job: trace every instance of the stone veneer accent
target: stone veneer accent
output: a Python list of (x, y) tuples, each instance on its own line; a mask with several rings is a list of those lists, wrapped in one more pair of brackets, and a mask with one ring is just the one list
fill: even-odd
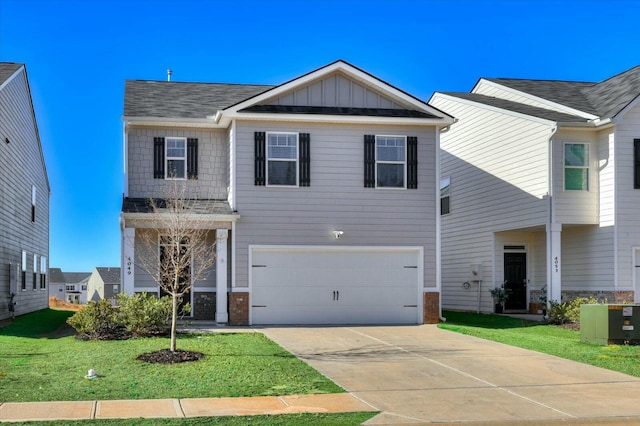
[(195, 320), (215, 320), (216, 300), (216, 292), (194, 292), (193, 297), (193, 315)]
[(437, 324), (439, 321), (439, 293), (435, 292), (425, 292), (423, 298), (423, 322), (426, 324)]
[(229, 325), (249, 325), (249, 293), (245, 292), (234, 292), (229, 294)]

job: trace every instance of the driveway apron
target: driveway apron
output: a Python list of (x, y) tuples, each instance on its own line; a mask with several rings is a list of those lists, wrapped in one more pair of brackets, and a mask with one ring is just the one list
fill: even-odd
[(416, 326), (283, 327), (262, 329), (266, 335), (359, 398), (381, 411), (369, 424), (403, 424), (435, 422), (501, 422), (512, 424), (527, 421), (543, 424), (556, 423), (623, 423), (640, 421), (640, 379), (603, 369), (440, 329), (432, 325)]

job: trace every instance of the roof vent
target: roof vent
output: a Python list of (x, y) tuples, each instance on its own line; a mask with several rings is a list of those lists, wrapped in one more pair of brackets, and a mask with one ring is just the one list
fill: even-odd
[(167, 71), (167, 81), (171, 82), (172, 71), (173, 70), (169, 69)]

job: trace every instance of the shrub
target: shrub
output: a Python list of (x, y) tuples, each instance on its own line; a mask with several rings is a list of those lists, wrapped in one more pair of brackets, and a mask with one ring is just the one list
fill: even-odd
[(113, 334), (119, 327), (116, 315), (116, 310), (107, 299), (103, 299), (98, 302), (90, 301), (86, 307), (67, 319), (67, 323), (73, 327), (77, 331), (80, 336), (92, 339), (98, 339)]
[(124, 327), (126, 331), (139, 336), (149, 335), (157, 332), (166, 326), (168, 318), (171, 313), (172, 302), (169, 296), (158, 298), (144, 292), (135, 294), (132, 296), (122, 293), (118, 295), (117, 300), (119, 308), (118, 316), (118, 322)]
[(548, 313), (549, 321), (556, 324), (579, 323), (580, 317), (580, 306), (583, 304), (596, 304), (600, 302), (594, 297), (580, 297), (567, 302), (561, 303), (554, 301), (549, 301), (550, 307)]

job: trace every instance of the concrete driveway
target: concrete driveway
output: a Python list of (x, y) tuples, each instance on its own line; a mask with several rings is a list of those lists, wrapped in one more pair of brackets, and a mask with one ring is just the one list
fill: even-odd
[(433, 325), (412, 326), (286, 327), (261, 329), (267, 336), (311, 365), (357, 397), (381, 411), (369, 424), (409, 424), (439, 422), (496, 422), (506, 424), (603, 424), (640, 424), (640, 379), (622, 374), (550, 356), (439, 329)]

